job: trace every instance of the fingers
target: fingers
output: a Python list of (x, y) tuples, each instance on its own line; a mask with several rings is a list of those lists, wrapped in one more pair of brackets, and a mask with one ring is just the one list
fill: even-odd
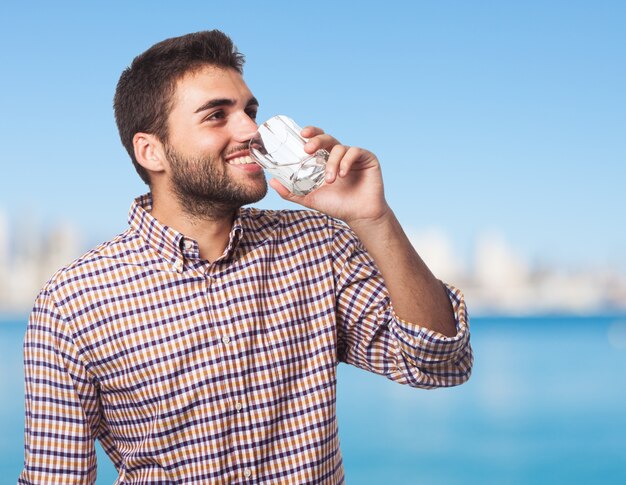
[(362, 156), (363, 152), (360, 148), (354, 147), (349, 147), (341, 145), (336, 145), (331, 151), (326, 167), (326, 183), (332, 183), (335, 181), (337, 176), (344, 178), (349, 173), (353, 166)]
[(359, 161), (362, 158), (363, 150), (357, 147), (349, 147), (346, 153), (342, 159), (340, 163), (338, 172), (340, 177), (346, 176), (350, 171), (355, 162)]
[(335, 181), (338, 171), (338, 169), (344, 156), (348, 150), (348, 147), (341, 145), (335, 145), (330, 152), (330, 154), (326, 164), (326, 172), (325, 179), (326, 183), (332, 183)]
[(311, 138), (315, 136), (320, 135), (325, 133), (323, 129), (313, 126), (307, 126), (302, 129), (301, 134), (304, 138)]
[(327, 134), (320, 128), (312, 126), (307, 126), (301, 130), (301, 136), (308, 139), (308, 140), (304, 147), (305, 152), (310, 154), (314, 153), (320, 149), (324, 149), (330, 151), (335, 145), (340, 144), (338, 140), (330, 135)]
[(308, 140), (304, 147), (305, 152), (311, 154), (321, 149), (324, 149), (330, 152), (334, 146), (338, 145), (339, 141), (333, 137), (327, 134), (322, 134), (314, 137)]
[(356, 162), (362, 159), (364, 160), (368, 158), (366, 151), (356, 147), (350, 147), (342, 145), (337, 139), (326, 133), (320, 128), (313, 126), (307, 126), (301, 130), (301, 136), (309, 139), (304, 146), (305, 153), (312, 154), (321, 149), (329, 151), (330, 155), (327, 162), (325, 179), (326, 183), (333, 183), (337, 177), (345, 177), (350, 171)]

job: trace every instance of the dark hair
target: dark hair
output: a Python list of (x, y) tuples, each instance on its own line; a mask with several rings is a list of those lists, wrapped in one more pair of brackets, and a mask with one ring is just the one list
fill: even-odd
[(114, 113), (121, 141), (129, 154), (137, 172), (145, 183), (150, 185), (149, 173), (137, 162), (134, 152), (133, 141), (134, 135), (139, 132), (154, 134), (162, 141), (167, 141), (168, 133), (167, 119), (172, 108), (172, 100), (177, 81), (186, 74), (207, 65), (234, 69), (243, 74), (244, 56), (239, 52), (229, 37), (219, 30), (213, 30), (194, 33), (168, 39), (154, 45), (134, 59), (131, 65), (124, 70), (118, 82), (114, 98)]

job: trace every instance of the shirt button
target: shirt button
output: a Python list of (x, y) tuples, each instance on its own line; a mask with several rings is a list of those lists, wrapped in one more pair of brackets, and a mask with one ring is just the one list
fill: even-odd
[(183, 268), (183, 263), (182, 261), (178, 261), (174, 266), (177, 271), (181, 271)]
[(247, 479), (251, 478), (252, 474), (252, 470), (250, 468), (246, 468), (245, 470), (244, 468), (244, 475)]
[(225, 344), (229, 344), (230, 342), (230, 338), (229, 336), (226, 336), (222, 337), (222, 342)]
[(236, 402), (235, 404), (235, 408), (237, 411), (241, 411), (243, 408), (243, 406), (241, 402)]
[(193, 245), (193, 242), (188, 240), (185, 240), (183, 244), (184, 249), (188, 250), (192, 249)]

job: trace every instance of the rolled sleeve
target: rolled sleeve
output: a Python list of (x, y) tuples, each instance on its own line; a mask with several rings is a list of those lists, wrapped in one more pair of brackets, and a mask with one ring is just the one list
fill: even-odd
[[(473, 354), (470, 343), (469, 320), (463, 295), (460, 290), (446, 284), (448, 295), (453, 309), (456, 327), (456, 335), (450, 338), (438, 332), (404, 320), (398, 317), (390, 306), (389, 309), (390, 316), (388, 323), (389, 330), (394, 337), (403, 358), (405, 366), (398, 366), (398, 370), (404, 367), (402, 374), (407, 379), (407, 383), (421, 387), (442, 387), (459, 385), (467, 381), (470, 377), (473, 364)], [(418, 368), (419, 372), (415, 372), (410, 368)]]

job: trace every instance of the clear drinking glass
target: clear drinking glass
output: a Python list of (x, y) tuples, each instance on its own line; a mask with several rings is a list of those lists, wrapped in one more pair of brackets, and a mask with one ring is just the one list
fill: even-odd
[(253, 159), (276, 178), (295, 195), (305, 195), (324, 183), (326, 163), (329, 155), (328, 151), (321, 149), (313, 154), (309, 154), (304, 151), (304, 146), (307, 140), (300, 135), (302, 128), (297, 125), (293, 119), (283, 115), (277, 115), (262, 123), (249, 143), (250, 153)]

